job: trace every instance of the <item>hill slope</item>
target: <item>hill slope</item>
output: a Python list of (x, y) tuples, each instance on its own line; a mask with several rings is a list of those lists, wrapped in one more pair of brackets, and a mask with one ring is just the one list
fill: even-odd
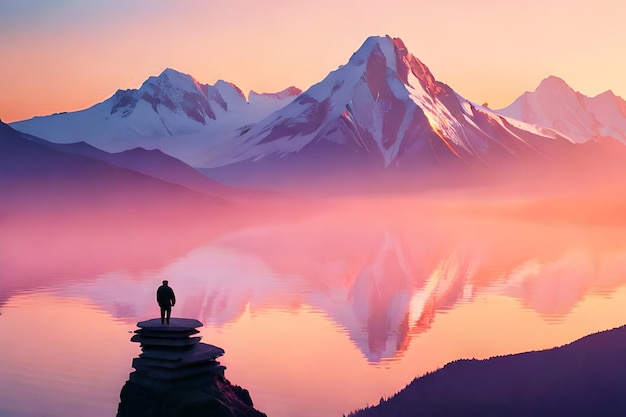
[(416, 379), (396, 395), (376, 406), (353, 413), (352, 417), (464, 416), (518, 416), (551, 417), (559, 415), (576, 416), (600, 415), (605, 416), (617, 416), (626, 414), (626, 397), (622, 392), (626, 382), (626, 326), (591, 335), (565, 346), (548, 350), (493, 358), (486, 360), (461, 360), (449, 364), (440, 370)]

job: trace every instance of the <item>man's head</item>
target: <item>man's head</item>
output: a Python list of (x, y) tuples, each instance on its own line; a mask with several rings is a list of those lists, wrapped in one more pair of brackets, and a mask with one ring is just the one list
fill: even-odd
[(163, 285), (166, 285), (167, 287), (168, 283), (168, 280), (164, 280), (162, 281)]

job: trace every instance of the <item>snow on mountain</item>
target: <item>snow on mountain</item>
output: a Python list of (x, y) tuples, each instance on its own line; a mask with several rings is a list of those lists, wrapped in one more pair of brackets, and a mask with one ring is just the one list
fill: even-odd
[[(401, 39), (386, 37), (369, 37), (346, 63), (303, 93), (294, 87), (272, 94), (250, 93), (248, 98), (233, 84), (221, 80), (212, 86), (199, 83), (189, 75), (168, 69), (157, 77), (151, 77), (137, 90), (117, 91), (113, 97), (86, 110), (36, 118), (11, 124), (17, 129), (59, 143), (84, 141), (107, 152), (119, 152), (135, 148), (158, 149), (192, 166), (204, 168), (204, 173), (228, 185), (283, 188), (277, 181), (327, 176), (331, 178), (340, 171), (344, 178), (351, 175), (355, 182), (363, 183), (362, 173), (372, 173), (425, 170), (435, 167), (493, 167), (505, 165), (510, 161), (537, 160), (549, 155), (559, 155), (564, 148), (581, 141), (556, 125), (523, 121), (493, 111), (464, 99), (445, 84), (436, 80), (426, 65), (410, 54)], [(588, 106), (611, 115), (612, 120), (625, 111), (623, 106), (615, 108), (611, 96), (601, 96)], [(608, 135), (621, 130), (621, 125), (606, 122), (598, 132)], [(572, 115), (571, 124), (579, 117)]]
[(261, 101), (266, 102), (270, 102), (274, 100), (278, 100), (287, 99), (291, 98), (292, 99), (298, 95), (303, 91), (298, 88), (293, 86), (285, 89), (279, 92), (273, 93), (256, 93), (255, 91), (251, 91), (249, 95), (248, 99), (251, 104)]
[[(150, 149), (158, 148), (177, 157), (176, 152), (167, 152), (177, 147), (190, 147), (183, 157), (207, 146), (206, 142), (216, 135), (232, 135), (236, 128), (257, 121), (291, 101), (301, 91), (294, 87), (275, 94), (251, 94), (253, 98), (250, 103), (239, 88), (233, 84), (220, 80), (214, 85), (201, 84), (191, 76), (171, 69), (166, 69), (157, 77), (149, 77), (139, 89), (119, 90), (110, 98), (85, 110), (35, 118), (11, 124), (15, 129), (59, 143), (70, 143), (84, 141), (103, 150), (116, 152), (139, 147)], [(197, 133), (200, 137), (184, 138)]]
[(550, 130), (536, 127), (504, 117), (464, 99), (443, 83), (436, 81), (427, 67), (410, 53), (400, 39), (388, 37), (369, 37), (347, 63), (307, 90), (286, 106), (242, 132), (241, 136), (210, 149), (200, 166), (210, 168), (217, 177), (231, 175), (234, 171), (240, 178), (244, 170), (251, 170), (251, 177), (287, 165), (323, 170), (336, 163), (346, 167), (353, 163), (375, 167), (386, 167), (437, 165), (444, 161), (455, 161), (464, 164), (480, 161), (484, 163), (493, 157), (500, 158), (504, 155), (515, 158), (525, 153), (543, 152), (557, 143), (569, 142)]
[(497, 111), (501, 114), (533, 124), (553, 129), (566, 136), (576, 143), (583, 143), (591, 140), (602, 141), (615, 139), (626, 144), (626, 101), (608, 91), (594, 97), (588, 97), (574, 90), (564, 81), (557, 77), (552, 76), (543, 80), (534, 92), (526, 92), (517, 99), (509, 106)]

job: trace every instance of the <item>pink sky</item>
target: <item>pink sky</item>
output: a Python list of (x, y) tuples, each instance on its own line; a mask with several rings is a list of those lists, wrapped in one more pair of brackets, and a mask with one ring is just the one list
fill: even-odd
[(227, 2), (144, 0), (124, 1), (25, 0), (18, 2), (0, 1), (0, 116), (6, 122), (59, 112), (86, 108), (111, 96), (117, 89), (138, 88), (144, 80), (168, 67), (193, 75), (199, 82), (211, 84), (222, 78), (237, 85), (244, 91), (273, 92), (293, 85), (305, 89), (345, 62), (369, 35), (388, 35), (402, 38), (410, 51), (429, 67), (437, 79), (446, 83), (467, 99), (496, 108), (506, 106), (525, 91), (533, 91), (541, 80), (550, 75), (560, 76), (575, 89), (591, 97), (608, 89), (626, 98), (626, 32), (623, 25), (626, 3), (621, 0), (528, 0), (521, 2), (494, 0), (420, 2), (399, 0), (391, 3), (367, 1), (279, 1), (231, 0)]

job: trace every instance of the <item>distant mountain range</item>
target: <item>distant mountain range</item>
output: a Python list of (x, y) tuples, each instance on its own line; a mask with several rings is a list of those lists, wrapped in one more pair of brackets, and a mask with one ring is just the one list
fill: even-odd
[(215, 85), (201, 84), (191, 76), (168, 68), (158, 76), (148, 78), (139, 89), (119, 90), (111, 97), (103, 102), (81, 111), (55, 114), (12, 124), (16, 129), (60, 143), (86, 141), (104, 148), (112, 146), (109, 142), (139, 138), (154, 138), (166, 136), (178, 136), (210, 130), (218, 124), (239, 126), (245, 123), (255, 121), (283, 106), (301, 92), (293, 86), (281, 92), (270, 94), (259, 94), (252, 91), (247, 99), (239, 88), (233, 84), (220, 80)]
[(290, 87), (280, 92), (259, 94), (251, 90), (247, 99), (238, 87), (225, 81), (219, 81), (214, 85), (201, 84), (189, 75), (167, 68), (157, 77), (149, 77), (138, 90), (118, 90), (112, 97), (85, 110), (40, 117), (10, 124), (17, 130), (58, 143), (71, 143), (83, 141), (108, 152), (118, 152), (139, 147), (146, 149), (159, 149), (176, 157), (191, 160), (196, 153), (205, 150), (215, 137), (229, 136), (241, 126), (258, 121), (273, 111), (279, 109), (301, 92), (298, 88)]
[(189, 75), (168, 68), (157, 77), (149, 77), (138, 90), (120, 90), (107, 100), (83, 111), (34, 118), (11, 124), (18, 130), (58, 143), (85, 142), (108, 152), (119, 152), (136, 148), (157, 149), (203, 171), (205, 175), (229, 185), (266, 188), (292, 188), (312, 183), (361, 183), (398, 173), (407, 182), (435, 169), (430, 179), (447, 177), (462, 178), (458, 171), (490, 169), (496, 173), (502, 167), (530, 162), (549, 163), (575, 151), (577, 145), (594, 142), (594, 148), (622, 146), (626, 141), (626, 102), (609, 92), (591, 99), (575, 92), (555, 76), (544, 80), (534, 93), (526, 93), (507, 108), (495, 111), (464, 99), (447, 85), (436, 80), (425, 64), (410, 53), (400, 39), (387, 37), (369, 37), (346, 63), (304, 92), (294, 87), (272, 94), (249, 93), (248, 98), (233, 84), (220, 80), (214, 85), (201, 84)]

